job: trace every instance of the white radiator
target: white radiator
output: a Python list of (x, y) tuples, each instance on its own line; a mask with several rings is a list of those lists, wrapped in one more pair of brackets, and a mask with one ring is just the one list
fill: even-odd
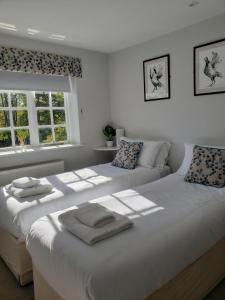
[(21, 167), (12, 168), (8, 169), (0, 170), (0, 186), (3, 186), (10, 183), (14, 179), (26, 176), (30, 176), (39, 178), (40, 177), (44, 177), (49, 175), (56, 174), (64, 172), (64, 161), (60, 160), (61, 161), (53, 161), (35, 164), (33, 165), (29, 165)]

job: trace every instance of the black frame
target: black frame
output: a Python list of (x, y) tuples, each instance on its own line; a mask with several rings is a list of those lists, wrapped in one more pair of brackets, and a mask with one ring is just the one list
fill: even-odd
[(225, 38), (223, 39), (222, 39), (210, 42), (196, 46), (193, 49), (193, 65), (194, 81), (194, 96), (210, 95), (213, 94), (220, 94), (225, 93), (225, 89), (224, 87), (224, 91), (216, 91), (201, 93), (197, 93), (196, 88), (197, 87), (196, 82), (196, 49), (200, 48), (214, 44), (222, 42), (225, 42)]
[[(171, 98), (171, 94), (170, 77), (171, 79), (170, 70), (170, 54), (165, 54), (167, 55), (161, 55), (163, 56), (156, 57), (149, 59), (143, 61), (143, 74), (144, 92), (144, 100), (145, 102), (152, 101), (162, 100), (169, 99)], [(146, 91), (145, 74), (145, 63), (162, 58), (166, 58), (165, 57), (167, 58), (167, 66), (168, 82), (168, 97), (157, 98), (151, 99), (146, 99)]]

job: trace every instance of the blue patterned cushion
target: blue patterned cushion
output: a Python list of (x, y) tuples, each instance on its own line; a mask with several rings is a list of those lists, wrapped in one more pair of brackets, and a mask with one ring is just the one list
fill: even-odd
[(143, 146), (143, 142), (128, 142), (124, 140), (121, 140), (120, 142), (120, 146), (119, 150), (118, 150), (115, 158), (112, 163), (112, 165), (118, 167), (128, 169), (134, 169), (137, 163), (138, 157), (141, 150)]
[(199, 146), (194, 146), (193, 153), (193, 157), (192, 162), (188, 171), (185, 177), (185, 181), (193, 183), (197, 183), (209, 186), (220, 187), (220, 188), (225, 186), (225, 149), (214, 148)]

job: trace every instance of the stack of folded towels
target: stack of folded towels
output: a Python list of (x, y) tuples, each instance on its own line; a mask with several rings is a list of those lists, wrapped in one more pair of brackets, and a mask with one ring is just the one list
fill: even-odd
[(100, 241), (110, 237), (132, 227), (133, 223), (130, 219), (117, 213), (110, 211), (98, 204), (88, 204), (78, 209), (73, 209), (59, 215), (59, 220), (67, 230), (89, 245), (92, 245)]
[(40, 180), (36, 178), (30, 177), (21, 177), (23, 178), (14, 179), (10, 185), (6, 186), (6, 190), (10, 195), (21, 198), (34, 196), (37, 195), (46, 194), (52, 191), (53, 187), (51, 184), (42, 184)]

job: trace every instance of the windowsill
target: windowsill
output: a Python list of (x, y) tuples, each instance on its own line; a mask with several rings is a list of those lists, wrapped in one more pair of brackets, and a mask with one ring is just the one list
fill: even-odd
[(25, 147), (21, 149), (14, 149), (0, 150), (0, 157), (4, 156), (19, 155), (27, 153), (33, 153), (45, 151), (61, 150), (65, 150), (65, 149), (82, 147), (84, 145), (80, 144), (62, 144), (60, 145), (53, 145), (41, 146)]

